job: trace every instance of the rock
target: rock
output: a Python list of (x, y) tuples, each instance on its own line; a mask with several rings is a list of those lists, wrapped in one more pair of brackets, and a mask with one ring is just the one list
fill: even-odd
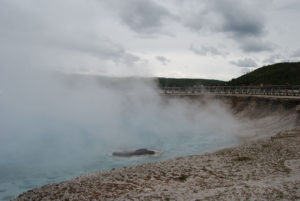
[(143, 148), (144, 149), (139, 149), (132, 151), (115, 152), (112, 153), (113, 156), (124, 157), (138, 156), (147, 155), (154, 155), (155, 153), (155, 151), (150, 150)]

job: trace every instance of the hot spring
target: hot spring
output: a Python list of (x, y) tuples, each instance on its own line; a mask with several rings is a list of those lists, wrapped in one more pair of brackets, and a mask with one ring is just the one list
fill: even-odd
[[(85, 173), (104, 170), (126, 166), (165, 160), (177, 157), (204, 153), (236, 144), (238, 139), (234, 136), (240, 131), (240, 123), (219, 102), (209, 101), (203, 103), (182, 98), (169, 97), (161, 96), (153, 81), (142, 79), (132, 78), (116, 80), (75, 75), (62, 75), (54, 74), (50, 76), (41, 74), (23, 76), (16, 82), (12, 82), (8, 79), (2, 83), (0, 97), (0, 200), (9, 200), (23, 192), (42, 185), (59, 182), (73, 178)], [(123, 158), (113, 157), (112, 153), (117, 150), (146, 148), (162, 150), (162, 154), (158, 157), (139, 157)]]

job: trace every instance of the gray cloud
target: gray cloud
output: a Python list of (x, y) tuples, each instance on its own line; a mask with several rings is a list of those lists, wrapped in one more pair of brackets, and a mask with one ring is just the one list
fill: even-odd
[(132, 30), (137, 33), (145, 35), (154, 35), (159, 33), (163, 33), (163, 26), (165, 20), (173, 18), (172, 14), (165, 8), (151, 0), (126, 0), (121, 2), (120, 17), (122, 22), (126, 25)]
[(170, 60), (163, 56), (156, 56), (156, 59), (162, 63), (163, 65), (167, 65), (170, 61)]
[(273, 54), (271, 55), (262, 61), (267, 64), (271, 64), (279, 62), (283, 60), (283, 56), (279, 54)]
[(256, 61), (250, 58), (243, 58), (245, 59), (240, 59), (236, 61), (231, 61), (230, 63), (236, 66), (241, 67), (257, 67), (257, 63), (255, 62)]
[(300, 57), (300, 49), (296, 50), (292, 53), (291, 57), (292, 56), (293, 57)]
[[(262, 37), (265, 36), (266, 31), (265, 18), (262, 12), (258, 5), (259, 3), (252, 3), (236, 0), (229, 0), (219, 1), (215, 0), (207, 1), (197, 1), (189, 0), (190, 5), (185, 12), (189, 12), (188, 16), (183, 21), (184, 25), (200, 34), (203, 32), (214, 33), (221, 33), (234, 40), (244, 52), (258, 52), (271, 50), (272, 48), (270, 44), (266, 42), (262, 42)], [(205, 56), (205, 50), (199, 52)]]
[(242, 67), (244, 68), (240, 68), (240, 72), (243, 74), (247, 74), (247, 73), (251, 72), (251, 68), (247, 67)]
[(259, 39), (253, 38), (247, 38), (240, 40), (240, 41), (239, 45), (242, 50), (247, 53), (256, 52), (270, 51), (274, 49), (274, 45), (271, 43), (263, 41)]
[(190, 5), (189, 9), (193, 11), (185, 21), (184, 20), (185, 25), (192, 29), (192, 30), (199, 31), (204, 28), (214, 32), (223, 32), (228, 34), (235, 39), (243, 37), (254, 36), (259, 36), (263, 35), (265, 26), (264, 22), (264, 18), (258, 9), (250, 5), (243, 1), (233, 0), (226, 0), (222, 1), (213, 0), (209, 1), (202, 1), (201, 3), (198, 1), (189, 1)]
[(264, 18), (258, 9), (250, 6), (246, 3), (242, 1), (236, 0), (227, 0), (223, 1), (210, 1), (217, 15), (219, 15), (224, 20), (220, 28), (220, 31), (230, 33), (234, 37), (238, 38), (252, 36), (261, 36), (264, 32)]
[(192, 43), (189, 48), (189, 50), (190, 50), (196, 54), (198, 55), (205, 56), (209, 54), (214, 55), (224, 55), (226, 54), (222, 52), (215, 48), (216, 47), (210, 46), (202, 46), (199, 48), (194, 47), (194, 46)]
[[(88, 69), (90, 64), (86, 61), (92, 57), (97, 60), (98, 65), (93, 64), (94, 68), (105, 68), (108, 66), (101, 66), (104, 62), (116, 65), (122, 64), (127, 67), (131, 67), (141, 60), (138, 56), (129, 52), (119, 43), (88, 28), (97, 17), (97, 15), (86, 13), (86, 11), (91, 9), (90, 4), (85, 4), (83, 0), (77, 3), (83, 7), (73, 7), (64, 1), (60, 2), (61, 8), (54, 7), (54, 3), (37, 3), (30, 6), (20, 1), (17, 5), (14, 1), (0, 1), (0, 23), (2, 35), (0, 38), (1, 47), (0, 48), (0, 54), (3, 50), (4, 53), (0, 55), (1, 63), (8, 65), (19, 66), (25, 63), (29, 66), (45, 67), (46, 66), (61, 68), (66, 65), (75, 67), (81, 65)], [(71, 7), (80, 14), (69, 12), (66, 18), (65, 7)], [(18, 61), (10, 59), (12, 54), (18, 57)], [(55, 17), (47, 18), (48, 14), (55, 12)], [(80, 65), (78, 61), (83, 61)]]
[(84, 36), (86, 37), (80, 37), (76, 39), (78, 40), (72, 39), (68, 40), (70, 39), (59, 40), (55, 39), (49, 44), (47, 45), (53, 45), (57, 48), (63, 48), (72, 51), (78, 51), (82, 53), (91, 55), (98, 58), (99, 59), (104, 60), (108, 60), (112, 61), (116, 63), (120, 63), (132, 64), (140, 60), (141, 59), (137, 56), (127, 52), (124, 47), (108, 39), (96, 37), (90, 37)]
[(287, 10), (289, 12), (299, 12), (300, 4), (300, 2), (297, 0), (293, 0), (289, 1), (285, 1), (283, 5), (282, 3), (279, 7), (278, 5), (278, 9), (283, 10)]

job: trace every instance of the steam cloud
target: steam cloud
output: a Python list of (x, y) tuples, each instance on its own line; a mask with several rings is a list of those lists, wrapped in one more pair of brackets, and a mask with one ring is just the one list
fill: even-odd
[(216, 104), (200, 107), (196, 104), (192, 104), (186, 100), (172, 99), (167, 101), (158, 94), (153, 82), (136, 79), (122, 81), (125, 83), (113, 84), (104, 84), (93, 78), (79, 78), (81, 76), (38, 73), (35, 72), (20, 76), (15, 79), (7, 79), (2, 83), (0, 99), (0, 121), (1, 137), (0, 154), (2, 160), (39, 160), (43, 158), (50, 163), (54, 161), (80, 160), (101, 152), (122, 147), (129, 147), (144, 146), (145, 141), (154, 145), (161, 143), (165, 140), (191, 138), (207, 133), (213, 133), (217, 135), (233, 135), (239, 127), (235, 119), (220, 106)]
[[(234, 135), (240, 130), (240, 124), (227, 110), (218, 103), (211, 102), (204, 105), (197, 102), (185, 99), (164, 97), (159, 94), (155, 84), (151, 79), (130, 78), (126, 79), (100, 78), (93, 76), (73, 75), (27, 70), (17, 74), (11, 70), (6, 69), (6, 74), (1, 74), (0, 101), (0, 187), (9, 189), (15, 186), (7, 187), (12, 178), (16, 178), (16, 170), (22, 178), (33, 177), (31, 172), (47, 172), (73, 169), (77, 167), (83, 169), (92, 162), (98, 163), (95, 170), (108, 169), (101, 165), (105, 162), (102, 156), (109, 156), (114, 151), (122, 149), (153, 148), (175, 153), (171, 156), (178, 156), (211, 150), (211, 143), (221, 141), (226, 137), (234, 144)], [(55, 182), (63, 180), (42, 180), (38, 183), (31, 183), (25, 180), (16, 182), (26, 183), (18, 186), (19, 190), (11, 191), (10, 195), (15, 194), (49, 182)], [(183, 153), (187, 147), (195, 149), (190, 153)]]

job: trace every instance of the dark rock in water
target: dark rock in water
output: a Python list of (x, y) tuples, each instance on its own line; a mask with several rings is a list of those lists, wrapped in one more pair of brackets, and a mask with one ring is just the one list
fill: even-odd
[(136, 156), (149, 155), (154, 155), (155, 153), (155, 151), (150, 150), (146, 149), (142, 148), (144, 149), (138, 149), (134, 151), (130, 151), (118, 152), (113, 152), (112, 154), (113, 156), (126, 157)]

